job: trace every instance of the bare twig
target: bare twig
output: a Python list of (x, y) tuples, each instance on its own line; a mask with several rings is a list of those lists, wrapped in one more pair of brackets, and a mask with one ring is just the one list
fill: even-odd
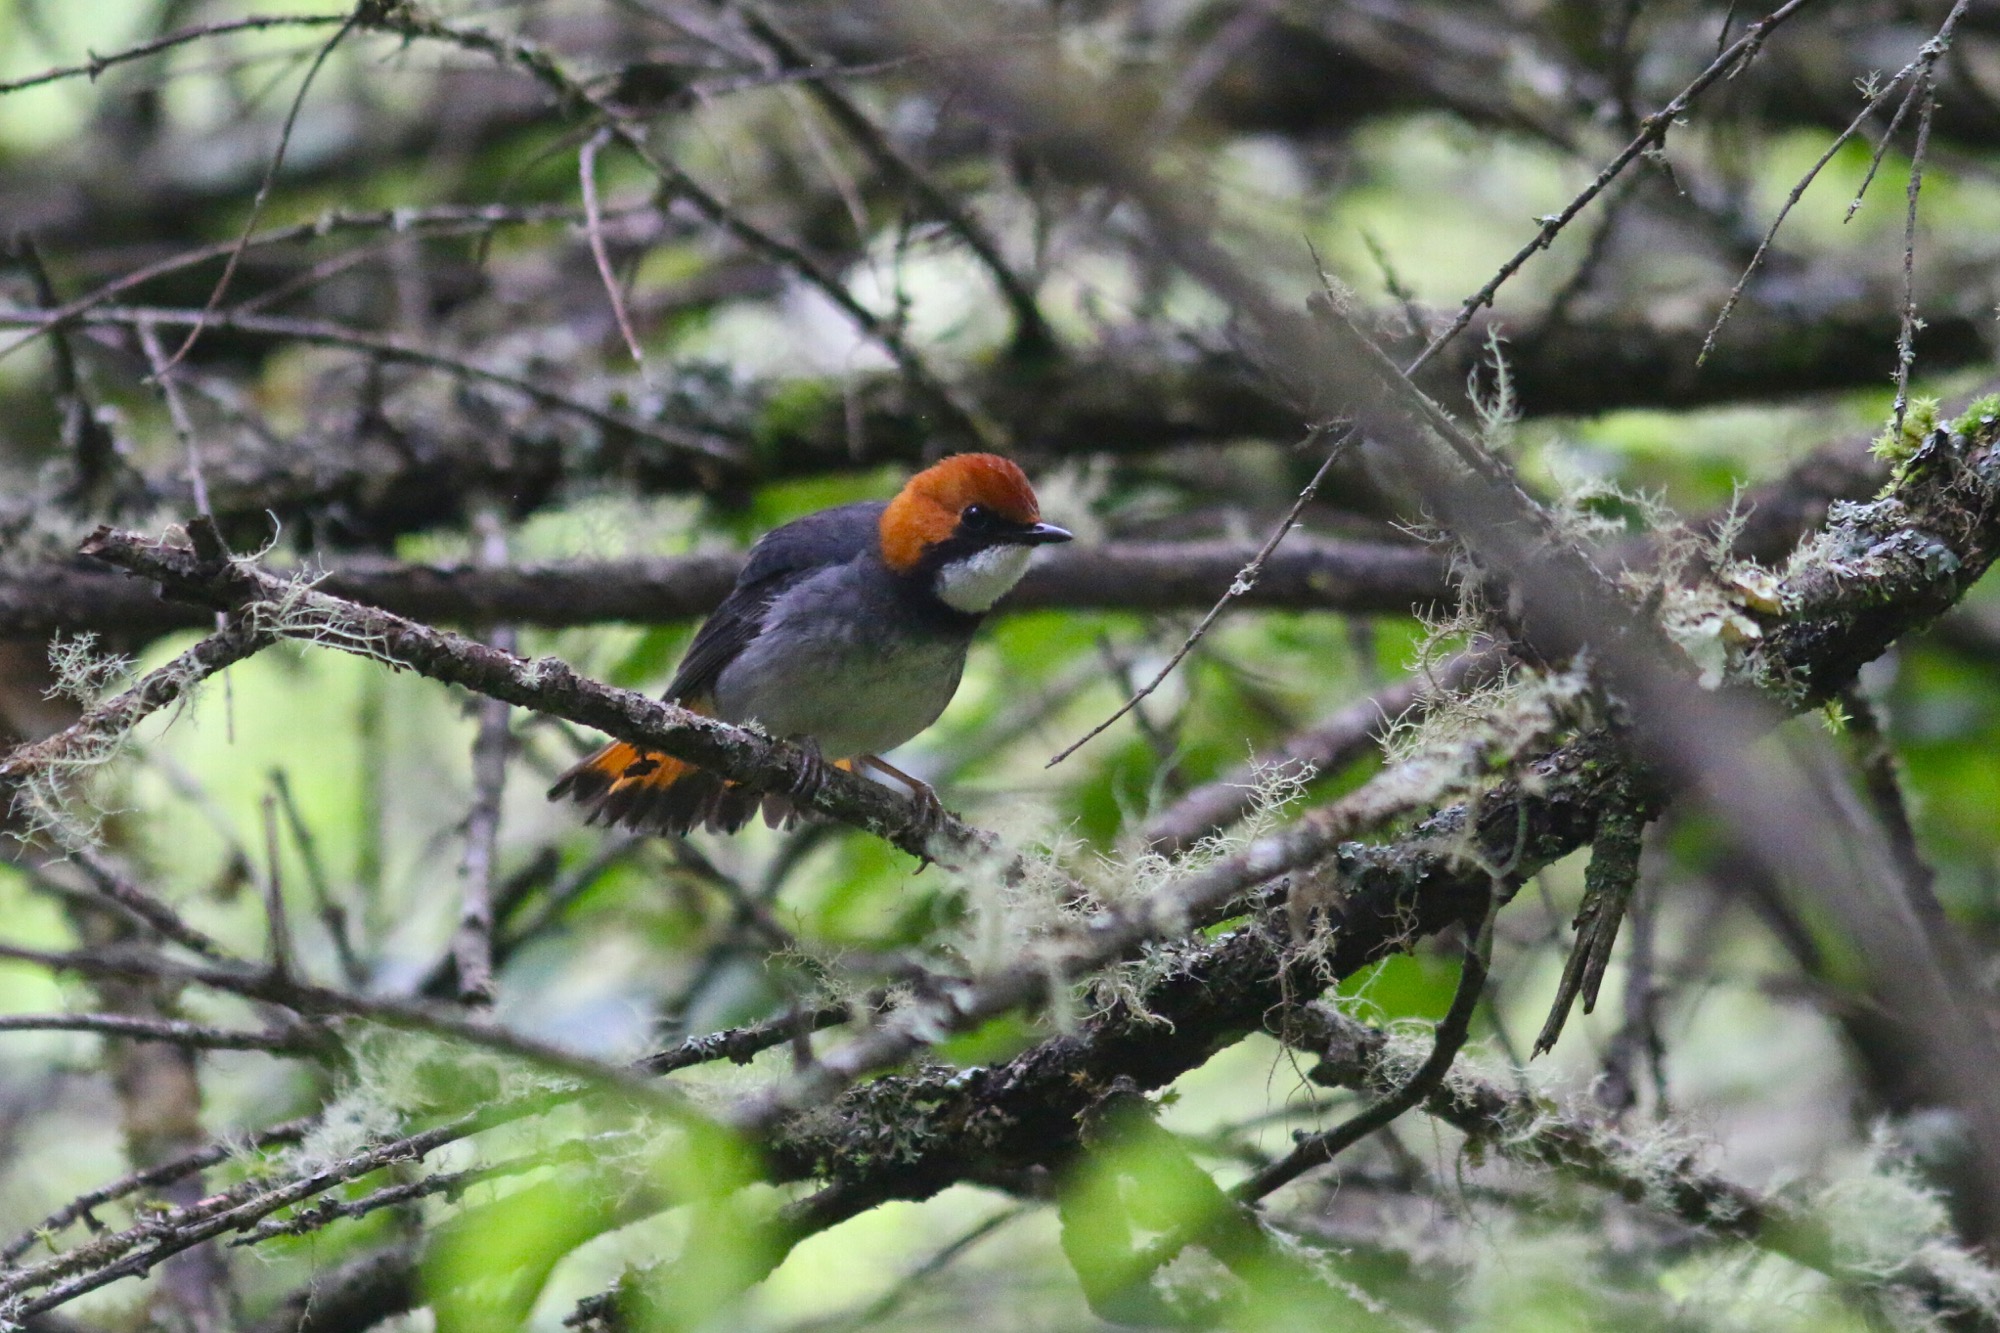
[(285, 908), (278, 827), (277, 799), (274, 793), (266, 792), (261, 805), (265, 846), (266, 870), (262, 885), (267, 926), (267, 947), (266, 964), (275, 979), (284, 981), (298, 975), (288, 915)]
[[(245, 250), (307, 242), (350, 230), (442, 234), (481, 234), (501, 226), (578, 222), (582, 215), (573, 208), (552, 205), (514, 206), (490, 204), (474, 206), (449, 205), (418, 209), (362, 210), (329, 210), (310, 222), (269, 229), (250, 237)], [(41, 322), (26, 327), (22, 334), (0, 350), (1, 361), (45, 333), (60, 329), (81, 314), (151, 281), (231, 255), (239, 244), (233, 241), (192, 248), (130, 270), (74, 299), (43, 311)], [(248, 312), (265, 299), (261, 296), (241, 307)]]
[(67, 79), (82, 77), (94, 82), (108, 69), (185, 45), (237, 32), (266, 30), (274, 28), (344, 26), (352, 22), (352, 14), (261, 16), (194, 26), (103, 56), (94, 55), (87, 63), (52, 68), (30, 76), (0, 83), (0, 96)]
[[(464, 853), (460, 866), (460, 918), (452, 943), (460, 1000), (469, 1005), (490, 1004), (494, 998), (494, 935), (496, 920), (493, 895), (501, 804), (512, 741), (510, 728), (511, 710), (503, 700), (483, 697), (476, 705), (478, 728), (472, 752), (473, 801), (466, 820)], [(498, 568), (507, 562), (507, 543), (500, 516), (489, 506), (476, 515), (481, 565)], [(496, 650), (512, 653), (518, 641), (511, 627), (501, 626), (493, 630), (487, 639)]]
[(1352, 427), (1343, 427), (1321, 463), (1270, 536), (1185, 639), (1179, 648), (1149, 681), (1132, 694), (1120, 707), (1080, 738), (1048, 759), (1045, 766), (1052, 768), (1113, 725), (1156, 690), (1197, 645), (1230, 603), (1254, 588), (1272, 554), (1295, 527), (1304, 508), (1313, 501), (1324, 478), (1356, 437)]
[(324, 1047), (308, 1039), (302, 1032), (280, 1033), (234, 1030), (178, 1020), (118, 1014), (0, 1014), (0, 1031), (24, 1032), (45, 1031), (91, 1032), (137, 1040), (177, 1045), (191, 1049), (261, 1051), (287, 1055), (316, 1056), (324, 1054)]
[[(334, 323), (290, 317), (244, 314), (222, 309), (203, 311), (150, 308), (98, 307), (73, 316), (77, 322), (136, 326), (147, 322), (163, 326), (198, 326), (271, 336), (358, 351), (435, 370), (517, 392), (538, 405), (570, 413), (607, 427), (628, 432), (662, 445), (727, 462), (740, 461), (737, 446), (714, 436), (642, 419), (628, 413), (596, 406), (560, 390), (390, 335), (359, 332)], [(37, 313), (0, 310), (0, 326), (40, 326), (46, 321)]]
[(313, 895), (317, 912), (335, 951), (343, 977), (350, 986), (359, 987), (367, 981), (367, 970), (350, 937), (347, 910), (335, 898), (319, 855), (317, 843), (294, 799), (286, 773), (282, 768), (274, 768), (270, 774), (271, 784), (306, 873), (307, 884)]
[(358, 26), (369, 7), (364, 4), (358, 4), (320, 48), (309, 66), (291, 103), (281, 127), (276, 145), (253, 199), (235, 245), (201, 312), (189, 327), (182, 343), (156, 375), (167, 374), (186, 357), (198, 340), (208, 316), (221, 305), (283, 165), (298, 118), (308, 93), (325, 63), (344, 38)]
[(635, 363), (643, 369), (645, 362), (644, 353), (632, 326), (604, 238), (602, 219), (596, 184), (596, 157), (612, 135), (608, 129), (601, 129), (588, 138), (579, 152), (579, 173), (587, 239), (618, 328)]
[[(1915, 75), (1916, 81), (1884, 137), (1884, 148), (1908, 106), (1910, 96), (1931, 83), (1936, 62), (1948, 50), (1951, 35), (1971, 0), (1958, 0), (1941, 25), (1937, 34), (1921, 48), (1914, 58), (1887, 81), (1874, 88), (1853, 120), (1835, 137), (1815, 163), (1793, 187), (1731, 291), (1705, 339), (1696, 364), (1704, 362), (1752, 276), (1756, 272), (1782, 224), (1813, 181), (1846, 141), (1859, 133), (1864, 123), (1890, 94)], [(1922, 153), (1913, 164), (1913, 181), (1917, 179)], [(1862, 188), (1875, 172), (1872, 163)], [(1910, 209), (1914, 214), (1914, 187), (1910, 197)]]
[(212, 961), (223, 961), (230, 957), (229, 951), (212, 937), (192, 925), (165, 903), (132, 881), (122, 869), (96, 848), (82, 846), (71, 849), (69, 859), (80, 867), (104, 896), (130, 912), (158, 935)]
[[(839, 86), (822, 78), (805, 82), (806, 91), (881, 170), (910, 192), (925, 210), (942, 220), (982, 264), (1008, 306), (1015, 324), (1014, 350), (1019, 354), (1052, 352), (1058, 345), (1029, 287), (1000, 254), (998, 244), (966, 209), (944, 192), (920, 166), (905, 156)], [(824, 63), (768, 13), (746, 0), (721, 0), (742, 16), (751, 33), (776, 56), (785, 72), (811, 71)]]
[[(306, 1016), (356, 1018), (403, 1030), (427, 1032), (524, 1060), (674, 1117), (691, 1114), (682, 1100), (649, 1084), (628, 1067), (606, 1063), (502, 1027), (417, 1003), (359, 995), (260, 969), (179, 963), (146, 951), (85, 950), (64, 952), (29, 948), (0, 941), (0, 957), (89, 978), (121, 978), (200, 986), (284, 1007)], [(7, 1294), (5, 1282), (0, 1282), (0, 1299)]]
[(173, 364), (165, 356), (152, 321), (142, 318), (136, 322), (135, 329), (157, 386), (167, 407), (174, 434), (185, 452), (188, 476), (197, 512), (205, 516), (213, 517), (198, 438), (192, 420), (173, 374)]
[(1696, 99), (1712, 85), (1750, 64), (1774, 30), (1801, 10), (1811, 0), (1790, 0), (1748, 27), (1742, 36), (1714, 58), (1710, 65), (1657, 112), (1641, 121), (1638, 133), (1563, 210), (1543, 218), (1535, 236), (1500, 267), (1493, 277), (1464, 303), (1450, 325), (1430, 340), (1424, 349), (1403, 371), (1413, 377), (1468, 326), (1478, 310), (1491, 304), (1500, 287), (1540, 251), (1545, 249), (1571, 221), (1636, 159), (1663, 143), (1670, 129)]
[[(77, 496), (86, 496), (106, 478), (118, 462), (116, 441), (107, 425), (98, 418), (84, 392), (82, 369), (70, 340), (57, 330), (52, 340), (51, 381), (62, 418), (62, 438), (74, 461)], [(24, 233), (14, 237), (9, 250), (25, 267), (34, 286), (37, 301), (45, 310), (60, 306), (54, 286), (32, 236)]]
[[(1907, 203), (1903, 244), (1903, 296), (1897, 345), (1896, 388), (1894, 402), (1894, 431), (1899, 437), (1903, 431), (1909, 400), (1909, 380), (1915, 357), (1914, 341), (1919, 322), (1916, 311), (1915, 261), (1918, 202), (1936, 99), (1931, 73), (1927, 68), (1921, 80), (1922, 100), (1906, 193)], [(1953, 12), (1964, 9), (1964, 0)]]

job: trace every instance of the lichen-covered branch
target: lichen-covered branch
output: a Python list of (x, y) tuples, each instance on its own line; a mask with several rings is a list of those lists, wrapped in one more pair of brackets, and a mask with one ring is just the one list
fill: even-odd
[[(1327, 846), (1309, 881), (1333, 886), (1322, 896), (1325, 938), (1302, 950), (1281, 899), (1302, 886), (1297, 874), (1274, 885), (1270, 904), (1219, 940), (1157, 946), (1148, 962), (1149, 981), (1134, 996), (1001, 1066), (939, 1075), (888, 1076), (847, 1091), (830, 1109), (771, 1129), (772, 1157), (782, 1176), (888, 1178), (902, 1197), (922, 1197), (977, 1172), (1048, 1163), (1074, 1149), (1077, 1118), (1120, 1076), (1147, 1090), (1162, 1087), (1329, 983), (1482, 910), (1497, 865), (1511, 885), (1592, 841), (1602, 810), (1636, 799), (1635, 818), (1653, 814), (1672, 790), (1657, 774), (1634, 768), (1629, 749), (1611, 733), (1593, 729), (1523, 762), (1524, 780), (1503, 782), (1471, 803), (1448, 806), (1394, 841)], [(1780, 600), (1823, 626), (1845, 610), (1868, 615), (1872, 635), (1915, 629), (1993, 558), (2000, 536), (1995, 520), (2000, 430), (1987, 424), (1956, 446), (1938, 436), (1959, 480), (1948, 493), (1918, 475), (1877, 504), (1844, 509), (1781, 585)], [(1858, 664), (1854, 651), (1830, 633), (1766, 632), (1756, 651), (1758, 674), (1773, 680), (1831, 676), (1814, 668), (1820, 653)], [(1952, 558), (1912, 537), (1921, 516), (1936, 502), (1985, 515), (1949, 528), (1958, 543)], [(1883, 565), (1835, 584), (1816, 563), (1818, 551), (1876, 550)], [(1901, 595), (1885, 600), (1873, 576), (1892, 579)], [(1894, 558), (1912, 544), (1932, 557)]]
[[(1549, 1168), (1706, 1232), (1754, 1244), (1860, 1290), (1903, 1289), (1941, 1313), (1972, 1318), (1978, 1328), (2000, 1327), (2000, 1293), (1971, 1281), (1980, 1272), (1964, 1255), (1941, 1243), (1903, 1270), (1886, 1273), (1856, 1261), (1826, 1218), (1782, 1196), (1754, 1190), (1700, 1165), (1693, 1149), (1641, 1143), (1577, 1111), (1566, 1110), (1528, 1092), (1504, 1087), (1459, 1067), (1425, 1098), (1422, 1109), (1466, 1134), (1476, 1144), (1524, 1165)], [(1307, 1075), (1314, 1083), (1384, 1092), (1397, 1086), (1399, 1064), (1387, 1035), (1322, 1003), (1291, 1008), (1274, 1019), (1274, 1034), (1321, 1061)]]
[[(700, 764), (733, 780), (790, 792), (807, 790), (810, 759), (796, 747), (644, 696), (589, 681), (556, 659), (526, 660), (488, 645), (317, 591), (301, 580), (286, 581), (239, 560), (200, 556), (195, 551), (104, 528), (85, 544), (84, 553), (157, 581), (167, 593), (223, 610), (237, 610), (265, 632), (348, 651), (536, 711), (552, 714)], [(917, 856), (960, 856), (983, 845), (981, 836), (951, 816), (927, 831), (908, 801), (879, 785), (836, 770), (801, 799), (805, 807), (885, 838)]]

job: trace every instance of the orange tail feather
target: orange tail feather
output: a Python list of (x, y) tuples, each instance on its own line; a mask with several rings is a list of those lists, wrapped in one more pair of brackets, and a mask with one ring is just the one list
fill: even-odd
[(549, 800), (572, 799), (589, 810), (586, 822), (675, 835), (685, 834), (698, 826), (728, 832), (739, 830), (760, 807), (759, 795), (684, 761), (615, 741), (569, 770), (549, 789)]

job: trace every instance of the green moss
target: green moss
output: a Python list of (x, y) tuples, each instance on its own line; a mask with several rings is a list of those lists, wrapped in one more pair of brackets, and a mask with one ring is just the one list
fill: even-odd
[(1871, 443), (1871, 453), (1890, 465), (1893, 473), (1899, 475), (1904, 465), (1916, 452), (1924, 440), (1939, 424), (1939, 401), (1931, 396), (1913, 399), (1904, 414), (1900, 429), (1892, 419), (1884, 432)]
[(1984, 395), (1972, 401), (1958, 418), (1951, 423), (1949, 428), (1953, 433), (1970, 435), (1981, 427), (2000, 420), (2000, 393)]

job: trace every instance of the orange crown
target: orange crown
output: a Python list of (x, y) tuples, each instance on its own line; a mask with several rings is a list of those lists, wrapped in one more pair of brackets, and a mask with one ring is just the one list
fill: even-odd
[(883, 561), (898, 572), (914, 567), (928, 547), (951, 536), (964, 509), (973, 504), (984, 505), (1006, 520), (1029, 525), (1039, 521), (1038, 500), (1023, 471), (1010, 460), (993, 454), (973, 453), (951, 456), (913, 476), (885, 510), (878, 525)]

